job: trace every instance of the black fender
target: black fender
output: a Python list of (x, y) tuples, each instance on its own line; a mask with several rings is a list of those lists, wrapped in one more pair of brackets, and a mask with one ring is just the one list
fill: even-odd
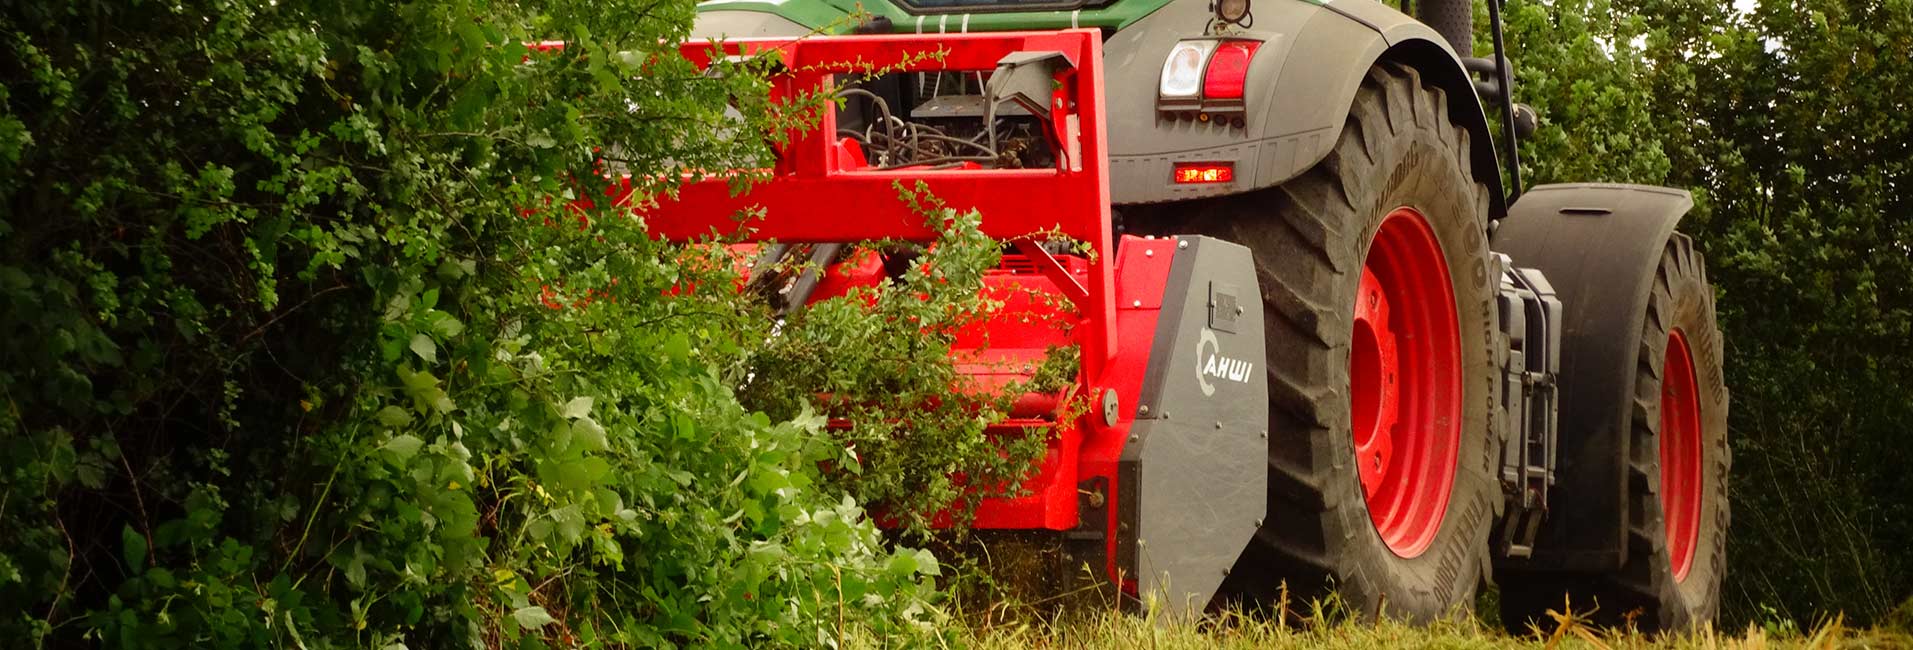
[[(1505, 214), (1505, 195), (1487, 119), (1471, 80), (1457, 55), (1437, 32), (1410, 17), (1379, 3), (1350, 1), (1322, 4), (1293, 0), (1256, 4), (1252, 27), (1215, 34), (1222, 37), (1255, 39), (1263, 42), (1249, 71), (1243, 126), (1176, 118), (1176, 113), (1159, 110), (1157, 94), (1163, 63), (1176, 41), (1202, 37), (1211, 15), (1204, 2), (1173, 2), (1111, 36), (1105, 43), (1112, 201), (1117, 204), (1150, 203), (1242, 193), (1276, 185), (1297, 176), (1323, 159), (1338, 139), (1361, 82), (1376, 62), (1393, 62), (1415, 69), (1429, 85), (1441, 88), (1447, 95), (1449, 118), (1470, 131), (1472, 174), (1489, 187), (1491, 217)], [(1235, 163), (1236, 183), (1179, 186), (1170, 181), (1175, 162), (1228, 161)]]
[(1626, 475), (1638, 345), (1657, 265), (1673, 231), (1694, 203), (1689, 192), (1670, 188), (1614, 184), (1539, 185), (1526, 191), (1493, 230), (1491, 249), (1510, 256), (1516, 266), (1541, 269), (1563, 304), (1561, 362), (1558, 383), (1559, 412), (1556, 483), (1550, 495), (1549, 511), (1528, 558), (1502, 558), (1497, 568), (1544, 571), (1618, 571), (1626, 561), (1628, 508)]

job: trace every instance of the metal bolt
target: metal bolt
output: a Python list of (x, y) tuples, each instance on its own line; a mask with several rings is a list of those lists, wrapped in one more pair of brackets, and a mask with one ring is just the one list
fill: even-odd
[(1263, 440), (1268, 438), (1268, 431), (1264, 430), (1260, 432), (1260, 436)]
[(1132, 301), (1132, 306), (1138, 308), (1142, 307), (1142, 302), (1139, 300)]
[(1138, 408), (1139, 415), (1146, 415), (1150, 413), (1150, 408), (1146, 405), (1140, 405)]
[(1188, 243), (1186, 240), (1178, 241), (1178, 249), (1188, 249)]
[(1129, 442), (1139, 442), (1140, 438), (1139, 434), (1132, 434), (1129, 438)]
[(1215, 427), (1218, 431), (1219, 430), (1223, 429), (1223, 423), (1219, 421), (1215, 423)]
[(1259, 529), (1263, 524), (1263, 519), (1259, 518), (1254, 520), (1253, 525)]
[(1235, 309), (1236, 314), (1239, 315), (1243, 314), (1245, 310), (1244, 307), (1238, 305)]
[(1225, 567), (1225, 568), (1221, 569), (1221, 575), (1226, 576), (1230, 573), (1229, 569)]

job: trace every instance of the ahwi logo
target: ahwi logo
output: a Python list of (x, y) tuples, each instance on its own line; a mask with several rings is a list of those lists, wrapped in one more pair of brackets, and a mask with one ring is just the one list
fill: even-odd
[(1240, 383), (1247, 383), (1255, 366), (1252, 362), (1229, 358), (1220, 353), (1219, 340), (1213, 331), (1203, 327), (1198, 344), (1198, 378), (1199, 386), (1205, 396), (1214, 396), (1215, 388), (1209, 379), (1214, 378)]

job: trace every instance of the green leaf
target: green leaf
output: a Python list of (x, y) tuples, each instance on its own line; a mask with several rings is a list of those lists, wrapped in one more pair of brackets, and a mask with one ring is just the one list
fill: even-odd
[(381, 409), (376, 416), (381, 423), (389, 427), (401, 427), (411, 423), (414, 419), (408, 411), (396, 406), (388, 405)]
[(433, 310), (427, 317), (431, 330), (441, 338), (448, 339), (456, 336), (464, 331), (464, 326), (458, 319), (445, 312)]
[(555, 621), (542, 606), (528, 606), (513, 611), (512, 617), (523, 630), (532, 630), (541, 628)]
[(919, 567), (918, 558), (913, 554), (902, 552), (897, 552), (891, 557), (887, 567), (888, 572), (894, 577), (906, 577), (915, 573)]
[(924, 575), (933, 576), (937, 576), (941, 575), (940, 565), (934, 554), (928, 549), (918, 549), (915, 554), (918, 566), (918, 571)]
[(123, 526), (122, 535), (122, 546), (123, 556), (130, 573), (137, 573), (143, 570), (148, 552), (148, 547), (145, 537), (135, 530), (129, 524)]
[(582, 396), (573, 399), (564, 406), (562, 410), (562, 416), (570, 419), (574, 419), (586, 417), (589, 413), (593, 405), (594, 401), (592, 397), (586, 396)]
[(408, 348), (428, 363), (436, 363), (436, 345), (430, 337), (422, 333), (413, 335)]
[(580, 508), (576, 504), (552, 511), (552, 517), (562, 539), (573, 544), (581, 539), (586, 528), (586, 523)]
[(416, 408), (422, 412), (429, 408), (442, 413), (451, 412), (455, 407), (447, 394), (439, 385), (439, 380), (432, 373), (425, 371), (413, 371), (404, 366), (398, 366), (396, 371), (405, 386), (407, 393), (415, 402)]
[(573, 436), (573, 444), (579, 446), (585, 451), (604, 451), (609, 448), (604, 428), (591, 418), (583, 417), (573, 422), (571, 429)]
[(690, 353), (690, 340), (680, 331), (666, 339), (661, 347), (664, 356), (675, 361), (681, 361), (687, 359)]
[(391, 453), (396, 460), (396, 464), (402, 465), (415, 456), (424, 443), (421, 439), (408, 434), (397, 436), (388, 442), (380, 448)]

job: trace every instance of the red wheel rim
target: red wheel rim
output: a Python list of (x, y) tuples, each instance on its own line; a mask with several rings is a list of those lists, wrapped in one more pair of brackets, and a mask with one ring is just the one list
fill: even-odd
[(1357, 293), (1350, 362), (1352, 428), (1358, 471), (1369, 516), (1386, 546), (1399, 557), (1410, 558), (1420, 555), (1432, 543), (1446, 513), (1454, 480), (1460, 442), (1462, 394), (1456, 301), (1447, 265), (1437, 239), (1424, 216), (1412, 207), (1395, 209), (1383, 220), (1366, 255)]
[(1683, 331), (1676, 329), (1670, 332), (1666, 348), (1661, 389), (1661, 424), (1659, 444), (1661, 465), (1661, 497), (1669, 556), (1676, 582), (1684, 580), (1691, 569), (1696, 549), (1701, 513), (1702, 454), (1700, 412), (1697, 387), (1691, 352)]

